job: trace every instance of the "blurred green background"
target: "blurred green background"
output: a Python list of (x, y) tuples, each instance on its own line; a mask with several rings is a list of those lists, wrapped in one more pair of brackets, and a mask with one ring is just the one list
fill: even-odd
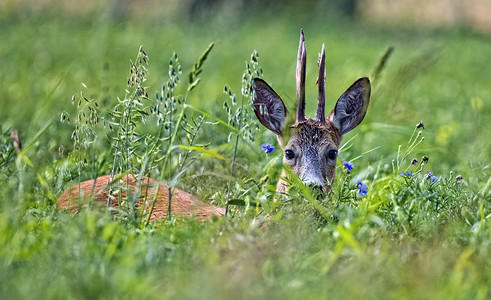
[[(307, 46), (307, 114), (314, 115), (316, 92), (316, 58), (323, 42), (327, 50), (327, 109), (331, 109), (339, 95), (360, 76), (371, 76), (381, 57), (390, 45), (395, 49), (380, 77), (372, 80), (372, 100), (365, 122), (352, 134), (358, 134), (352, 152), (357, 153), (381, 146), (364, 158), (367, 163), (390, 157), (396, 152), (398, 145), (406, 143), (416, 123), (422, 120), (425, 125), (422, 153), (428, 155), (434, 171), (445, 172), (454, 169), (473, 173), (473, 166), (485, 164), (490, 161), (491, 107), (490, 27), (469, 13), (456, 16), (455, 11), (464, 11), (451, 0), (426, 5), (413, 6), (402, 0), (399, 7), (390, 1), (307, 1), (300, 4), (295, 1), (195, 1), (110, 1), (103, 4), (98, 1), (3, 1), (0, 5), (0, 66), (0, 117), (2, 129), (16, 128), (27, 141), (47, 120), (58, 117), (62, 110), (74, 111), (69, 99), (80, 91), (82, 81), (89, 87), (89, 95), (110, 106), (118, 96), (123, 96), (128, 72), (129, 60), (135, 57), (138, 47), (142, 44), (150, 58), (148, 91), (158, 91), (166, 76), (169, 57), (176, 51), (185, 71), (211, 42), (217, 43), (204, 67), (201, 85), (189, 98), (192, 104), (220, 115), (220, 108), (225, 97), (222, 92), (224, 85), (229, 85), (239, 94), (244, 63), (254, 49), (258, 50), (265, 78), (289, 105), (293, 106), (295, 91), (295, 61), (300, 27), (305, 30)], [(70, 127), (56, 121), (38, 143), (44, 144), (44, 157), (49, 161), (57, 159), (59, 147), (70, 149)], [(471, 7), (477, 1), (469, 1)], [(433, 8), (440, 3), (440, 9)]]

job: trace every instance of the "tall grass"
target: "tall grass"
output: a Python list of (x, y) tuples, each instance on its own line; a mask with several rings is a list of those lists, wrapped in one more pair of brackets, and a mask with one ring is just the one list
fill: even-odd
[[(287, 13), (274, 19), (262, 14), (228, 30), (219, 19), (206, 30), (194, 25), (143, 22), (114, 24), (86, 18), (11, 17), (3, 23), (1, 57), (4, 67), (0, 71), (1, 136), (0, 141), (0, 294), (7, 299), (52, 298), (247, 298), (486, 299), (490, 297), (491, 185), (489, 166), (489, 75), (481, 70), (489, 48), (486, 38), (462, 31), (425, 32), (414, 30), (383, 29), (354, 22), (328, 21), (317, 13), (308, 21)], [(275, 144), (273, 135), (251, 124), (247, 78), (242, 82), (241, 73), (252, 49), (259, 49), (263, 75), (290, 104), (294, 102), (294, 68), (298, 27), (305, 27), (309, 51), (327, 40), (327, 97), (334, 100), (351, 80), (375, 69), (388, 44), (394, 44), (394, 53), (377, 74), (368, 115), (355, 133), (346, 138), (340, 156), (336, 180), (329, 195), (319, 198), (292, 176), (292, 187), (285, 201), (274, 201), (276, 179), (281, 169), (281, 150), (266, 154), (260, 150), (263, 143)], [(215, 204), (243, 204), (232, 207), (238, 214), (205, 223), (177, 218), (156, 224), (130, 217), (115, 218), (104, 211), (85, 211), (76, 216), (58, 211), (54, 199), (71, 184), (111, 172), (115, 174), (140, 173), (188, 190)], [(19, 147), (10, 136), (17, 128), (23, 147)], [(82, 92), (70, 106), (70, 96), (79, 89), (82, 81)], [(236, 97), (233, 92), (244, 84), (246, 94)], [(249, 76), (256, 76), (253, 62), (249, 64)], [(70, 125), (58, 122), (61, 111)], [(315, 85), (307, 85), (308, 98)], [(228, 100), (228, 114), (221, 104)], [(65, 47), (52, 47), (56, 41)]]

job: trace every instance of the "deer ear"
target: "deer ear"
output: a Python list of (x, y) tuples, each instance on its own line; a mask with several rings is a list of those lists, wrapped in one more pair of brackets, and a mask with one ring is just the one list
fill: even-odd
[(369, 79), (365, 77), (359, 79), (344, 93), (341, 96), (338, 100), (335, 107), (331, 113), (329, 119), (333, 125), (337, 128), (341, 136), (346, 134), (360, 124), (364, 117), (368, 108), (371, 88)]
[(277, 94), (264, 80), (257, 78), (254, 79), (255, 87), (254, 85), (255, 97), (253, 102), (254, 106), (254, 111), (258, 119), (262, 125), (279, 136), (286, 120), (287, 110), (281, 98)]

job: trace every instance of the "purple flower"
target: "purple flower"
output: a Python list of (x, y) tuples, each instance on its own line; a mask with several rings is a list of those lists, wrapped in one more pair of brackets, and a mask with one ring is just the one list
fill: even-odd
[(357, 187), (358, 191), (357, 195), (359, 196), (363, 196), (367, 195), (368, 191), (368, 187), (365, 183), (364, 185), (361, 181), (358, 181), (358, 185)]
[(348, 172), (352, 170), (353, 168), (353, 164), (347, 161), (343, 161), (342, 163), (343, 167), (347, 169)]
[(275, 150), (275, 146), (271, 146), (270, 144), (262, 144), (261, 147), (262, 151), (264, 151), (266, 153), (270, 153), (274, 151)]
[(429, 171), (426, 175), (427, 178), (432, 180), (432, 182), (437, 182), (438, 184), (440, 183), (438, 177), (434, 175), (430, 172)]
[(408, 171), (404, 172), (401, 172), (400, 175), (402, 176), (406, 175), (407, 177), (411, 177), (412, 175), (412, 173)]

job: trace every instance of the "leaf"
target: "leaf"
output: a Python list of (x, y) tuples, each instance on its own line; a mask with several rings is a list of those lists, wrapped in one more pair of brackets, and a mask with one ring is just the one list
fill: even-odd
[(260, 203), (255, 201), (251, 201), (247, 203), (246, 202), (245, 200), (239, 199), (232, 199), (228, 201), (228, 205), (243, 206), (245, 207), (248, 203), (251, 206), (261, 206), (261, 204)]
[(41, 129), (37, 132), (36, 133), (34, 137), (27, 142), (24, 146), (22, 150), (22, 154), (25, 154), (39, 139), (51, 126), (53, 123), (55, 119), (53, 118), (51, 118), (51, 119), (47, 121)]
[(201, 79), (199, 78), (198, 78), (194, 80), (195, 81), (191, 83), (188, 88), (188, 92), (195, 88), (199, 83)]
[(211, 156), (222, 160), (226, 160), (227, 159), (214, 151), (208, 150), (201, 146), (191, 146), (179, 145), (179, 148), (192, 151), (196, 151), (207, 154)]
[[(214, 45), (214, 43), (211, 43), (203, 53), (195, 64), (194, 63), (193, 69), (189, 74), (189, 83), (192, 84), (196, 82), (195, 77), (201, 73), (201, 69), (203, 64), (206, 60)], [(188, 88), (188, 90), (191, 90), (195, 85), (192, 87)]]
[(360, 155), (350, 160), (352, 162), (362, 157), (367, 154), (380, 148), (382, 147), (380, 146), (376, 146), (378, 147), (375, 147), (364, 152)]
[(188, 93), (192, 90), (199, 84), (200, 80), (201, 79), (197, 77), (202, 71), (202, 67), (212, 49), (215, 43), (211, 43), (208, 47), (203, 53), (198, 60), (194, 65), (192, 70), (189, 74), (189, 82), (190, 84), (187, 91)]

